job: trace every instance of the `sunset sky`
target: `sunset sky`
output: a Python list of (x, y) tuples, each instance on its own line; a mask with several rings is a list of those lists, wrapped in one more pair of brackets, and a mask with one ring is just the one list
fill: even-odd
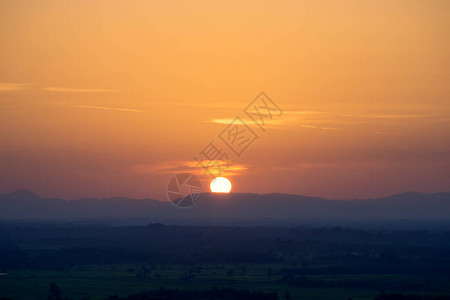
[[(166, 184), (177, 172), (189, 172), (201, 175), (206, 190), (209, 179), (193, 158), (211, 141), (228, 153), (233, 162), (225, 175), (233, 182), (233, 192), (272, 193), (277, 192), (326, 197), (333, 199), (379, 197), (407, 191), (432, 192), (450, 191), (450, 1), (121, 1), (0, 1), (0, 194), (26, 187), (42, 196), (66, 198), (124, 196), (165, 200)], [(232, 153), (218, 136), (237, 115), (259, 136), (239, 157)], [(284, 112), (269, 121), (264, 132), (251, 121), (243, 110), (263, 90)]]

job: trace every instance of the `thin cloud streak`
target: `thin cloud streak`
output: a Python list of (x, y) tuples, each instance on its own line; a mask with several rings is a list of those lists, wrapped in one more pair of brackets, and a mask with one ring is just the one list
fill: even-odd
[[(279, 119), (272, 119), (267, 120), (264, 127), (268, 128), (272, 128), (283, 129), (282, 127), (289, 127), (289, 126), (299, 122), (303, 122), (303, 120), (291, 118), (287, 118), (283, 119), (283, 117)], [(326, 127), (307, 124), (301, 124), (300, 127), (305, 128), (315, 129), (328, 130), (343, 130), (342, 128), (330, 127)], [(229, 119), (225, 118), (223, 119), (212, 119), (206, 122), (220, 124), (230, 124), (235, 119)], [(250, 119), (242, 119), (246, 125), (258, 125), (259, 123), (254, 121)]]
[(45, 87), (41, 90), (52, 92), (59, 92), (78, 93), (102, 93), (115, 92), (118, 90), (100, 89), (79, 89), (75, 88), (55, 87)]
[(246, 106), (241, 105), (243, 104), (238, 104), (232, 103), (234, 104), (228, 103), (223, 104), (211, 103), (189, 102), (162, 102), (160, 103), (165, 105), (188, 106), (200, 107), (219, 108), (239, 108), (241, 109)]
[(20, 83), (14, 83), (0, 82), (0, 92), (11, 91), (16, 91), (28, 89), (26, 88), (28, 87), (24, 84)]
[(96, 106), (78, 105), (77, 105), (74, 107), (81, 108), (93, 109), (104, 110), (117, 111), (134, 112), (146, 112), (142, 110), (123, 108), (110, 107)]
[[(198, 175), (204, 175), (206, 170), (202, 168), (199, 162), (195, 160), (179, 160), (175, 161), (166, 161), (161, 163), (153, 164), (135, 164), (131, 166), (131, 172), (140, 174), (159, 173), (166, 173), (170, 174), (175, 173), (180, 173), (184, 172), (191, 173)], [(249, 168), (245, 165), (241, 164), (230, 164), (226, 170), (225, 166), (221, 167), (222, 175), (229, 176), (240, 174), (247, 172)], [(204, 165), (211, 165), (216, 161), (207, 161), (205, 160), (201, 162)], [(215, 170), (211, 170), (213, 174)]]
[(382, 135), (397, 135), (399, 134), (389, 132), (381, 131), (377, 131), (374, 133)]
[[(281, 118), (266, 119), (265, 127), (269, 128), (284, 129), (297, 129), (302, 128), (322, 130), (333, 131), (340, 131), (345, 129), (333, 125), (339, 124), (345, 127), (352, 124), (364, 122), (381, 122), (386, 121), (407, 122), (411, 122), (415, 120), (434, 121), (445, 120), (437, 118), (438, 113), (397, 112), (393, 113), (369, 113), (365, 112), (357, 113), (345, 113), (325, 111), (309, 110), (287, 110)], [(235, 119), (227, 118), (211, 119), (205, 122), (221, 124), (229, 124)], [(257, 122), (250, 119), (242, 119), (248, 125), (258, 125)], [(394, 133), (381, 131), (377, 131), (376, 134), (397, 135)]]

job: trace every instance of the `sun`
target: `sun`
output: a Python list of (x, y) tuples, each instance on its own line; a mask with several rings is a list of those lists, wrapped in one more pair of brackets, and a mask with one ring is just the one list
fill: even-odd
[(223, 177), (216, 177), (215, 179), (211, 181), (210, 186), (211, 192), (216, 193), (228, 193), (230, 192), (232, 187), (231, 183), (227, 178)]

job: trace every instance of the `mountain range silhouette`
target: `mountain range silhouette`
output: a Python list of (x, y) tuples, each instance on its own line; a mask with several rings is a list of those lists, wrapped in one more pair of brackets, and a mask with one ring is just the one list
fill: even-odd
[(149, 222), (161, 222), (173, 224), (234, 225), (294, 225), (306, 223), (315, 223), (357, 222), (362, 223), (375, 222), (381, 224), (385, 222), (401, 222), (412, 225), (416, 222), (441, 222), (450, 223), (450, 193), (437, 193), (429, 194), (413, 192), (409, 192), (398, 194), (388, 197), (371, 199), (329, 200), (323, 198), (281, 193), (265, 194), (240, 193), (220, 194), (203, 193), (197, 205), (188, 209), (178, 209), (168, 202), (151, 199), (137, 199), (118, 197), (98, 199), (92, 198), (85, 198), (74, 200), (52, 199), (44, 198), (26, 189), (22, 189), (12, 193), (0, 195), (0, 220), (81, 221), (105, 221), (134, 224), (139, 224)]

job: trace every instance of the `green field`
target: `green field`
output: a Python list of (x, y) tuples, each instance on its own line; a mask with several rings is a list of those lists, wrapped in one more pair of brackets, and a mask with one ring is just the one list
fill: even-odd
[[(247, 264), (237, 265), (219, 265), (198, 265), (194, 266), (178, 265), (129, 265), (95, 265), (77, 266), (61, 270), (16, 270), (6, 271), (7, 275), (0, 276), (0, 296), (16, 299), (45, 299), (48, 294), (50, 282), (56, 283), (61, 290), (64, 297), (76, 299), (103, 299), (113, 295), (124, 296), (162, 287), (173, 289), (209, 289), (214, 286), (254, 290), (264, 292), (277, 292), (280, 299), (285, 299), (285, 292), (289, 293), (292, 299), (315, 299), (346, 300), (350, 298), (358, 300), (374, 299), (380, 291), (372, 289), (340, 288), (309, 288), (293, 287), (281, 281), (281, 276), (277, 270), (290, 267), (283, 265), (266, 265), (262, 264), (252, 265)], [(324, 280), (330, 282), (344, 279), (356, 279), (401, 281), (416, 280), (416, 276), (386, 275), (372, 275), (341, 275), (337, 276), (323, 275), (310, 276), (309, 278)], [(432, 291), (414, 292), (417, 294), (424, 293), (433, 295)], [(144, 275), (144, 268), (147, 268), (147, 275)], [(269, 275), (269, 268), (273, 270)]]

